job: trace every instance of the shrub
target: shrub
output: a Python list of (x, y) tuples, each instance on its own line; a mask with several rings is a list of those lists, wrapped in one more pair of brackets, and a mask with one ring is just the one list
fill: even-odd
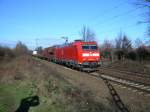
[(0, 46), (0, 56), (1, 60), (5, 58), (13, 58), (15, 56), (13, 50), (7, 47)]
[(0, 57), (4, 57), (5, 55), (5, 48), (1, 46), (0, 47)]
[(135, 61), (137, 59), (137, 55), (135, 51), (130, 51), (127, 56), (127, 58)]
[(137, 50), (136, 49), (138, 58), (140, 61), (147, 60), (149, 58), (150, 54), (148, 50), (143, 46), (139, 47)]
[(118, 50), (114, 53), (117, 55), (118, 60), (122, 60), (125, 55), (126, 54), (122, 51), (124, 50)]
[(15, 49), (14, 50), (16, 55), (20, 55), (27, 54), (28, 53), (28, 49), (26, 45), (19, 41), (16, 45)]

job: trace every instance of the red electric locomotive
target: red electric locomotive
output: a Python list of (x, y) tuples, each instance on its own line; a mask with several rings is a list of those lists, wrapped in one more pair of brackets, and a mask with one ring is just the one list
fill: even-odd
[(47, 48), (44, 50), (42, 55), (47, 59), (53, 61), (57, 63), (63, 64), (72, 68), (76, 68), (85, 71), (91, 71), (96, 69), (100, 64), (100, 54), (98, 46), (96, 42), (95, 41), (91, 42), (85, 42), (80, 40), (76, 40), (75, 42), (68, 44), (57, 46)]
[(96, 69), (100, 64), (100, 54), (99, 49), (97, 43), (93, 41), (94, 42), (85, 42), (80, 40), (76, 40), (75, 42), (61, 46), (57, 46), (55, 50), (55, 57), (54, 55), (55, 59), (54, 60), (59, 63), (65, 64), (66, 65), (70, 67), (77, 68), (82, 70), (86, 70), (90, 71)]

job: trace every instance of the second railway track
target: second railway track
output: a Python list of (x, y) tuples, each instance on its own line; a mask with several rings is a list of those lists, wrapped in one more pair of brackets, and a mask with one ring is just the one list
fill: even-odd
[(115, 84), (127, 87), (133, 89), (131, 90), (136, 90), (143, 93), (147, 95), (150, 95), (150, 85), (144, 84), (143, 84), (129, 80), (119, 78), (104, 74), (100, 74), (100, 73), (95, 72), (90, 74), (96, 77), (100, 77), (109, 81)]
[(139, 74), (137, 75), (136, 73), (123, 71), (120, 72), (119, 70), (106, 68), (100, 68), (98, 72), (100, 74), (108, 78), (108, 76), (110, 80), (112, 78), (110, 77), (116, 78), (118, 80), (124, 80), (130, 82), (141, 84), (146, 86), (150, 86), (150, 79), (147, 75), (145, 78), (144, 74), (142, 77), (142, 73), (140, 76)]
[(150, 74), (146, 73), (134, 72), (129, 71), (125, 70), (113, 69), (115, 68), (107, 67), (101, 67), (98, 69), (103, 69), (115, 71), (122, 73), (123, 73), (136, 76), (138, 77), (149, 78), (150, 78)]

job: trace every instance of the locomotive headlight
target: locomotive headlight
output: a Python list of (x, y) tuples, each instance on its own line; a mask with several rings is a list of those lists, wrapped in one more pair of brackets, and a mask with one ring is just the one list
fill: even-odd
[(88, 57), (89, 55), (89, 53), (83, 53), (82, 56), (84, 57)]
[(99, 53), (93, 53), (93, 56), (99, 56)]

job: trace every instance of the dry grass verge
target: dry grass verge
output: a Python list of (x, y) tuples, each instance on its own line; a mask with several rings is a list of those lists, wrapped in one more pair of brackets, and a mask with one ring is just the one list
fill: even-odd
[(20, 102), (23, 98), (27, 98), (27, 97), (36, 95), (39, 97), (40, 103), (38, 106), (32, 107), (30, 108), (29, 112), (100, 112), (98, 111), (105, 112), (112, 112), (111, 108), (106, 106), (106, 105), (101, 102), (94, 101), (92, 95), (93, 94), (88, 91), (81, 91), (80, 89), (73, 86), (60, 76), (60, 73), (53, 69), (48, 67), (36, 60), (35, 60), (29, 56), (25, 55), (26, 56), (21, 56), (16, 58), (10, 62), (0, 64), (0, 112), (11, 112), (16, 110), (19, 106)]

